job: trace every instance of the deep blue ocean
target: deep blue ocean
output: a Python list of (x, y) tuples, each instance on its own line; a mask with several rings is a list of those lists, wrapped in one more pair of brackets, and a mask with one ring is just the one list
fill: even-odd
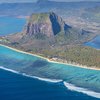
[[(100, 100), (94, 97), (99, 97), (100, 99), (100, 72), (86, 69), (84, 69), (72, 66), (69, 66), (61, 64), (51, 63), (44, 60), (35, 56), (33, 56), (21, 53), (14, 51), (2, 46), (0, 46), (0, 66), (3, 66), (1, 67), (0, 68), (0, 100)], [(13, 33), (20, 32), (23, 28), (24, 24), (25, 26), (26, 19), (13, 18), (7, 17), (0, 17), (0, 36), (4, 35), (15, 32)], [(23, 76), (24, 75), (13, 73), (5, 70), (4, 71), (2, 67), (15, 70), (17, 71), (21, 70), (20, 73), (27, 73), (28, 75), (40, 77), (45, 79), (42, 80), (44, 81), (37, 79), (34, 78)], [(44, 80), (48, 80), (44, 78), (62, 80), (61, 82), (54, 82), (46, 81)], [(73, 85), (66, 84), (65, 86), (64, 82), (66, 82), (74, 84), (80, 87), (73, 87)], [(85, 89), (90, 89), (94, 91), (89, 91)], [(17, 26), (13, 26), (16, 24), (17, 24)], [(88, 95), (92, 95), (93, 96), (88, 96)], [(97, 92), (92, 92), (95, 91)]]
[(3, 70), (0, 69), (0, 100), (100, 100), (83, 94), (82, 93), (74, 92), (69, 90), (61, 83), (51, 83), (42, 81), (35, 79), (34, 79), (20, 75), (15, 74), (7, 71)]

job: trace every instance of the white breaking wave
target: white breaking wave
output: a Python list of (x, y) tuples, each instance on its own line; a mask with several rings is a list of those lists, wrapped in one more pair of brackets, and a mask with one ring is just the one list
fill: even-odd
[(35, 76), (28, 75), (24, 73), (21, 73), (17, 71), (15, 71), (11, 69), (10, 69), (0, 66), (0, 70), (1, 69), (14, 73), (22, 75), (28, 77), (36, 79), (43, 81), (56, 83), (63, 82), (65, 86), (69, 89), (69, 90), (78, 92), (86, 94), (89, 96), (95, 97), (96, 98), (100, 98), (100, 93), (95, 92), (84, 88), (78, 87), (72, 84), (65, 82), (64, 83), (63, 80), (50, 79), (46, 78), (42, 78)]
[(10, 69), (0, 66), (0, 70), (1, 69), (14, 73), (22, 75), (28, 77), (36, 79), (43, 81), (49, 82), (56, 83), (62, 82), (62, 80), (52, 79), (45, 78), (41, 78), (36, 76), (26, 75), (28, 74), (17, 72), (19, 71), (15, 71), (11, 69)]
[(56, 83), (62, 82), (63, 80), (51, 79), (46, 78), (42, 78), (35, 76), (28, 75), (24, 73), (21, 75), (29, 77), (43, 81)]
[(97, 98), (100, 98), (100, 93), (95, 92), (84, 88), (78, 87), (72, 84), (65, 82), (64, 83), (64, 84), (68, 89), (72, 91), (76, 91), (87, 95), (90, 96)]
[(0, 66), (0, 70), (1, 69), (14, 73), (19, 74), (19, 72), (17, 71), (13, 71), (15, 70), (10, 69)]

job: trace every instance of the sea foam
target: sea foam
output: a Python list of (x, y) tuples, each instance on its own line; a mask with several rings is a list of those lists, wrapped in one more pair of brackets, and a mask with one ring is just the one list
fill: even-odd
[(90, 96), (97, 98), (100, 98), (100, 93), (95, 92), (84, 88), (78, 87), (72, 84), (65, 82), (64, 83), (64, 84), (69, 90), (79, 92), (87, 95)]
[(14, 73), (28, 77), (36, 79), (43, 81), (49, 82), (56, 83), (62, 82), (62, 80), (53, 79), (45, 78), (41, 78), (36, 76), (28, 75), (25, 73), (21, 73), (17, 71), (10, 69), (0, 66), (0, 70), (1, 69)]
[(43, 81), (55, 83), (63, 82), (64, 84), (69, 90), (78, 92), (86, 94), (89, 96), (95, 97), (96, 98), (100, 98), (100, 93), (95, 92), (84, 88), (78, 87), (72, 84), (65, 82), (62, 81), (64, 80), (51, 79), (45, 78), (41, 78), (36, 76), (28, 75), (25, 73), (21, 73), (17, 71), (10, 69), (0, 66), (0, 70), (1, 69), (14, 73), (25, 76), (26, 77), (28, 77), (36, 79)]
[(14, 73), (19, 74), (19, 72), (14, 70), (10, 69), (0, 66), (0, 70), (1, 69)]
[(62, 80), (55, 79), (43, 78), (35, 76), (28, 75), (24, 73), (21, 75), (25, 76), (36, 79), (43, 81), (55, 83), (57, 83), (64, 81)]

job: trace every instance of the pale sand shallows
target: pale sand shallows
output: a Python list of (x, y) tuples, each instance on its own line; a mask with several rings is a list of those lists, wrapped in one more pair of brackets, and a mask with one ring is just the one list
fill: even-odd
[(0, 44), (0, 46), (2, 46), (10, 49), (18, 52), (30, 55), (34, 56), (47, 60), (49, 62), (55, 63), (68, 65), (76, 67), (88, 69), (93, 70), (100, 70), (100, 68), (92, 67), (92, 68), (85, 66), (87, 65), (82, 65), (74, 63), (69, 63), (66, 61), (65, 63), (64, 59), (62, 62), (62, 58), (60, 62), (60, 58), (58, 62), (58, 58), (56, 59), (51, 59), (47, 58), (34, 54), (27, 52), (16, 49), (2, 44)]

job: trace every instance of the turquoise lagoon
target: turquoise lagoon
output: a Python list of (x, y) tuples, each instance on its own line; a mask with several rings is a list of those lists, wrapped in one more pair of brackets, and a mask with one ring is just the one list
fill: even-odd
[[(50, 62), (44, 59), (39, 57), (26, 54), (12, 50), (3, 46), (0, 46), (0, 68), (3, 69), (13, 72), (18, 74), (28, 76), (26, 77), (31, 77), (35, 79), (38, 79), (43, 81), (47, 81), (55, 83), (59, 83), (64, 85), (69, 89), (73, 91), (76, 91), (81, 92), (88, 95), (98, 98), (100, 98), (100, 71), (96, 70), (85, 69), (73, 66), (65, 65), (66, 64), (61, 64)], [(90, 100), (92, 100), (91, 98)]]
[(25, 26), (26, 20), (25, 18), (20, 18), (5, 16), (1, 16), (0, 19), (0, 36), (2, 36), (14, 33), (21, 32), (23, 28), (24, 24)]

